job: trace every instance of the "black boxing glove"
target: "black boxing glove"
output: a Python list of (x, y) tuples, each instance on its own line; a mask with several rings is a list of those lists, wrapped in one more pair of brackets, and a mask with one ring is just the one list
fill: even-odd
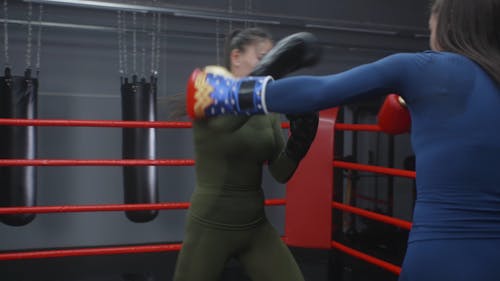
[(301, 68), (315, 65), (320, 60), (322, 53), (322, 48), (317, 38), (313, 34), (306, 32), (299, 32), (286, 37), (278, 42), (261, 60), (259, 63), (251, 73), (250, 76), (256, 76), (271, 75), (275, 80), (283, 77)]
[[(304, 67), (312, 66), (318, 63), (322, 55), (322, 48), (316, 36), (307, 32), (299, 32), (286, 37), (281, 40), (263, 57), (259, 63), (251, 73), (250, 76), (255, 76), (270, 75), (275, 79), (279, 79), (291, 73)], [(319, 114), (315, 112), (296, 115), (286, 115), (290, 122), (290, 130), (291, 134), (287, 142), (285, 153), (292, 159), (299, 162), (306, 154), (316, 134), (319, 118)]]
[(287, 156), (294, 160), (298, 162), (306, 155), (315, 137), (317, 131), (319, 120), (319, 115), (316, 111), (312, 113), (299, 114), (291, 115), (286, 115), (290, 122), (290, 134), (285, 148), (285, 152)]

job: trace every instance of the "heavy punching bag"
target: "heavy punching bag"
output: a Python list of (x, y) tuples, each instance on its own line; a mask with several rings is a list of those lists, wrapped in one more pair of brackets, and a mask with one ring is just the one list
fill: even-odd
[[(133, 75), (131, 84), (126, 77), (122, 83), (121, 87), (122, 107), (122, 119), (128, 121), (156, 121), (156, 77), (151, 77), (151, 83), (147, 83), (145, 79), (137, 80), (137, 76)], [(158, 203), (158, 187), (157, 170), (155, 166), (123, 166), (124, 200), (126, 204), (151, 203)], [(123, 159), (155, 159), (156, 149), (156, 136), (154, 128), (124, 128), (122, 132), (122, 153)], [(158, 210), (148, 210), (144, 211), (126, 211), (127, 218), (134, 222), (147, 222), (153, 220), (158, 214)]]
[[(31, 78), (31, 70), (27, 69), (24, 76), (12, 76), (9, 68), (5, 68), (5, 77), (0, 77), (0, 118), (18, 118), (33, 119), (37, 118), (37, 101), (38, 79)], [(0, 207), (29, 206), (34, 206), (36, 203), (36, 168), (32, 166), (0, 166)], [(35, 159), (36, 155), (36, 127), (30, 126), (0, 126), (0, 158), (5, 159)], [(0, 220), (7, 225), (18, 226), (22, 226), (27, 224), (35, 218), (35, 214), (5, 214), (0, 216)]]

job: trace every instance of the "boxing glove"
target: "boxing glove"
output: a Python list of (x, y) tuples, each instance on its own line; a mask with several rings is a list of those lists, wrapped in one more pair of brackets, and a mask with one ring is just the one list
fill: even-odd
[[(206, 86), (217, 76), (232, 78), (232, 75), (226, 70), (220, 67), (215, 67), (211, 66), (202, 71), (198, 69), (194, 71), (188, 81), (187, 92), (187, 101), (186, 103), (188, 115), (192, 118), (201, 118), (214, 115), (229, 114), (236, 112), (236, 114), (250, 114), (256, 112), (265, 113), (265, 105), (262, 104), (263, 98), (261, 95), (266, 93), (255, 92), (256, 96), (251, 96), (249, 90), (254, 82), (247, 82), (243, 83), (245, 93), (241, 92), (241, 95), (234, 91), (229, 92), (228, 86), (220, 86), (219, 94), (212, 94), (214, 88), (211, 86)], [(288, 36), (281, 40), (263, 57), (259, 63), (251, 73), (250, 76), (261, 76), (270, 75), (278, 79), (288, 74), (301, 68), (315, 65), (320, 59), (322, 54), (322, 50), (319, 42), (313, 34), (305, 32), (300, 32)], [(242, 83), (232, 83), (233, 79), (227, 79), (227, 83), (238, 87)], [(253, 85), (262, 90), (263, 88), (260, 82)], [(263, 82), (268, 83), (272, 78), (265, 77)], [(256, 78), (258, 82), (263, 78)], [(244, 112), (237, 112), (243, 108)], [(231, 100), (229, 96), (235, 96)], [(209, 72), (208, 79), (205, 78)], [(255, 78), (250, 78), (250, 80), (255, 80)], [(227, 100), (230, 104), (225, 104)]]
[(411, 118), (407, 107), (403, 99), (399, 96), (395, 94), (391, 94), (386, 97), (377, 117), (378, 119), (378, 124), (382, 132), (389, 134), (401, 134), (409, 132), (411, 127)]
[(319, 120), (319, 115), (316, 111), (312, 113), (301, 114), (291, 115), (286, 115), (290, 122), (290, 135), (286, 143), (285, 152), (287, 156), (296, 161), (300, 161), (307, 153), (315, 137), (317, 131)]
[(274, 79), (270, 76), (258, 76), (235, 79), (225, 68), (217, 66), (207, 66), (203, 70), (195, 69), (191, 75), (188, 81), (186, 93), (188, 115), (194, 119), (222, 115), (249, 115), (267, 113), (264, 102), (265, 96), (265, 90), (267, 83)]
[[(286, 37), (279, 41), (262, 59), (250, 75), (262, 75), (269, 74), (275, 79), (279, 79), (301, 68), (313, 66), (319, 62), (322, 54), (322, 49), (318, 40), (313, 34), (306, 32), (299, 32)], [(286, 115), (290, 123), (290, 134), (285, 149), (287, 156), (298, 162), (305, 156), (316, 134), (320, 115), (316, 112), (302, 114), (294, 115)]]
[(279, 79), (299, 69), (312, 66), (318, 63), (322, 54), (322, 48), (317, 38), (313, 34), (306, 32), (299, 32), (286, 37), (281, 40), (261, 59), (259, 63), (249, 76), (255, 76), (270, 75), (275, 79)]

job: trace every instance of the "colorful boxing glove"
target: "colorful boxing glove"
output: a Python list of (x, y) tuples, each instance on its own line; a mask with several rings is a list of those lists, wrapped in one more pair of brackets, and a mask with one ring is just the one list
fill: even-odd
[(238, 79), (234, 78), (225, 68), (217, 66), (207, 66), (203, 70), (195, 69), (191, 75), (188, 81), (186, 94), (188, 115), (193, 119), (221, 115), (244, 115), (263, 114), (268, 112), (264, 104), (266, 84), (274, 79), (270, 76), (253, 76)]
[(411, 127), (411, 119), (408, 108), (407, 109), (406, 104), (402, 98), (398, 95), (394, 94), (389, 94), (386, 98), (378, 114), (378, 124), (381, 130), (382, 131), (389, 134), (401, 134), (409, 132)]

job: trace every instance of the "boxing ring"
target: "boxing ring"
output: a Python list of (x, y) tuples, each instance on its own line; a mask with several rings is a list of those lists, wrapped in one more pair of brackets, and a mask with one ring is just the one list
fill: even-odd
[[(304, 158), (295, 174), (287, 185), (285, 198), (265, 200), (266, 206), (285, 206), (285, 231), (283, 239), (289, 246), (322, 249), (334, 249), (398, 275), (401, 270), (399, 266), (350, 247), (332, 239), (334, 229), (340, 226), (337, 218), (333, 216), (333, 210), (349, 213), (407, 230), (411, 229), (411, 222), (369, 211), (332, 200), (336, 191), (334, 187), (334, 171), (338, 169), (358, 171), (414, 179), (416, 175), (413, 171), (355, 163), (334, 159), (334, 144), (336, 131), (357, 131), (380, 132), (378, 125), (337, 123), (339, 108), (321, 111), (318, 133), (308, 155)], [(0, 261), (12, 260), (57, 258), (61, 257), (109, 255), (179, 251), (182, 243), (171, 244), (137, 245), (126, 246), (71, 248), (53, 250), (21, 251), (0, 252)], [(18, 207), (0, 207), (0, 214), (39, 214), (85, 212), (107, 212), (124, 211), (189, 209), (189, 202), (164, 202), (153, 204), (115, 204), (48, 206)], [(0, 126), (92, 127), (125, 128), (190, 129), (193, 125), (189, 122), (128, 121), (82, 120), (7, 119), (0, 119)], [(135, 159), (108, 159), (88, 160), (66, 159), (0, 159), (0, 166), (195, 166), (193, 159), (159, 159), (155, 160)], [(287, 128), (289, 123), (283, 123), (282, 127)]]

